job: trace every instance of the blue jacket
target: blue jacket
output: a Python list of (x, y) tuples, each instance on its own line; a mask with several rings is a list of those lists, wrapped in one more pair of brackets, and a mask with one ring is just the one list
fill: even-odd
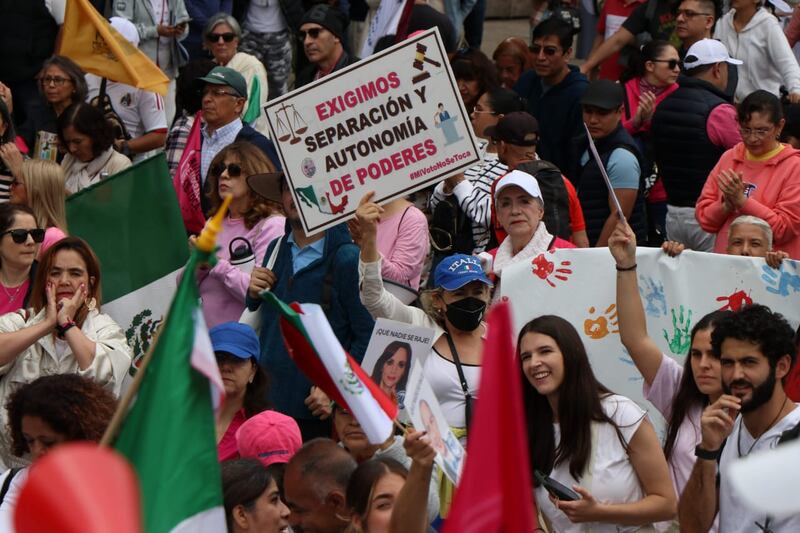
[[(293, 274), (293, 264), (290, 244), (284, 237), (272, 272), (277, 278), (271, 292), (285, 302), (313, 303), (322, 304), (323, 287), (326, 274), (330, 274), (329, 297), (330, 310), (326, 313), (332, 329), (344, 348), (359, 362), (363, 359), (374, 325), (374, 320), (360, 302), (358, 272), (359, 249), (353, 242), (345, 223), (326, 230), (322, 258)], [(280, 332), (277, 314), (268, 304), (261, 305), (262, 323), (260, 338), (261, 348), (260, 362), (270, 377), (271, 388), (269, 398), (277, 410), (295, 418), (306, 419), (314, 418), (304, 404), (312, 385), (300, 371), (288, 355)], [(269, 245), (264, 257), (264, 265), (268, 261), (277, 240)], [(247, 297), (248, 309), (255, 310), (260, 302)], [(292, 231), (287, 220), (286, 236)]]
[(575, 179), (567, 173), (572, 166), (570, 159), (573, 139), (582, 132), (582, 112), (580, 100), (588, 84), (587, 78), (579, 72), (578, 68), (570, 65), (570, 72), (562, 81), (545, 92), (540, 77), (532, 70), (523, 73), (514, 87), (514, 91), (527, 101), (527, 111), (538, 120), (540, 135), (537, 152), (541, 159), (555, 164), (568, 178)]

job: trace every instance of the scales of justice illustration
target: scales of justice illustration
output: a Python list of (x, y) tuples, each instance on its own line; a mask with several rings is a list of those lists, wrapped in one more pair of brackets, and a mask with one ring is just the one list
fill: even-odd
[[(284, 103), (276, 113), (277, 125), (276, 125), (278, 140), (281, 142), (289, 141), (293, 145), (298, 143), (302, 140), (300, 136), (306, 132), (308, 128), (307, 124), (303, 119), (299, 112), (295, 108), (294, 104), (288, 105)], [(282, 112), (283, 118), (280, 117)]]

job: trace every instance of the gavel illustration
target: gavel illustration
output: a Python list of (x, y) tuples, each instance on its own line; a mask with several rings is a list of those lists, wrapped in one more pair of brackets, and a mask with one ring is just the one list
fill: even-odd
[(427, 46), (417, 42), (415, 58), (413, 63), (413, 67), (422, 72), (412, 78), (413, 83), (415, 84), (424, 80), (430, 77), (430, 74), (426, 71), (424, 71), (423, 63), (428, 63), (441, 68), (441, 63), (426, 57)]

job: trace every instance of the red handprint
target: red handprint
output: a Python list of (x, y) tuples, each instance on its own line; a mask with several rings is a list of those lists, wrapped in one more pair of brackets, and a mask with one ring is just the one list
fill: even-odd
[(748, 293), (746, 293), (742, 290), (735, 292), (728, 296), (720, 296), (715, 299), (718, 301), (727, 303), (719, 310), (726, 310), (739, 311), (743, 306), (752, 304), (753, 302)]
[(560, 268), (555, 268), (555, 264), (547, 259), (544, 253), (539, 255), (532, 260), (532, 273), (541, 279), (546, 281), (552, 287), (556, 287), (555, 283), (549, 279), (552, 274), (554, 278), (563, 281), (567, 281), (568, 276), (572, 274), (572, 270), (564, 267), (569, 267), (572, 263), (568, 261), (562, 261), (559, 265)]

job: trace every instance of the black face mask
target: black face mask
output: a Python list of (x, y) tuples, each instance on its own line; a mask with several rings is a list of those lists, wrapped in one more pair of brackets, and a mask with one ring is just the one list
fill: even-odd
[(467, 297), (446, 305), (446, 317), (455, 328), (462, 331), (473, 331), (479, 326), (483, 317), (487, 304), (483, 300), (472, 297)]

